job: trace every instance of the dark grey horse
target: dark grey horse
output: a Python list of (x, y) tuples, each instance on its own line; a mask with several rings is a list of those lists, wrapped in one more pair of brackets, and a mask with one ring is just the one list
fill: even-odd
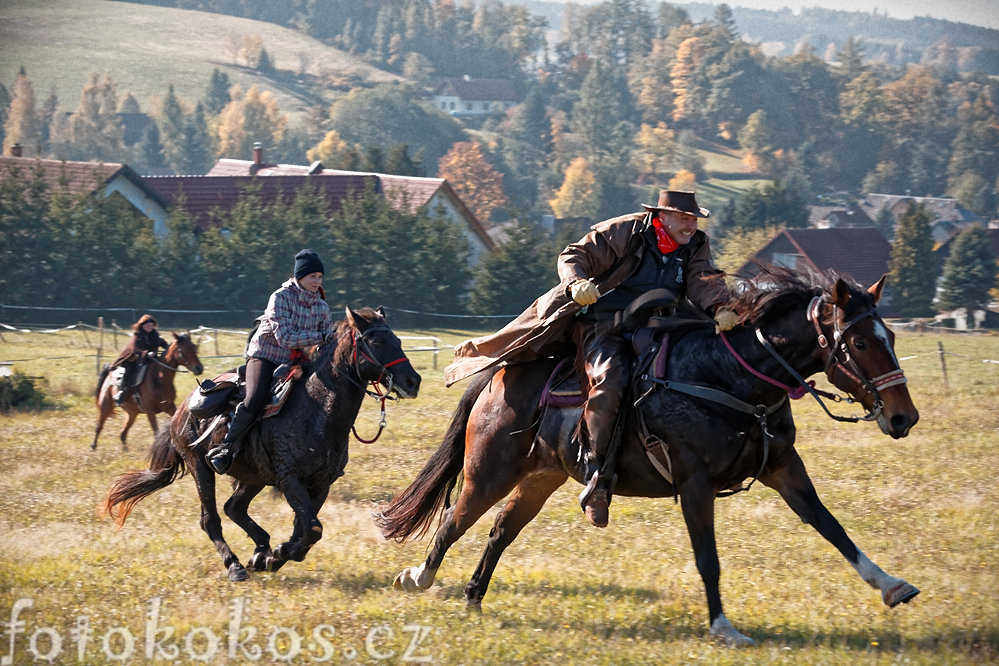
[[(321, 539), (323, 528), (317, 516), (333, 482), (342, 475), (348, 459), (348, 438), (370, 382), (378, 391), (393, 392), (403, 398), (416, 398), (421, 379), (401, 349), (401, 342), (386, 323), (382, 309), (347, 309), (346, 318), (338, 323), (334, 338), (320, 348), (305, 377), (297, 381), (280, 413), (259, 423), (250, 433), (231, 470), (234, 491), (224, 506), (225, 513), (251, 537), (257, 547), (248, 564), (252, 569), (275, 571), (289, 560), (302, 561), (311, 547)], [(246, 580), (249, 574), (225, 541), (215, 499), (216, 476), (204, 460), (208, 442), (196, 443), (206, 425), (188, 413), (189, 396), (174, 415), (168, 428), (160, 431), (151, 447), (149, 469), (124, 473), (113, 482), (102, 506), (121, 526), (136, 503), (190, 471), (196, 482), (202, 508), (201, 526), (218, 549), (232, 581)], [(280, 489), (295, 513), (292, 538), (271, 550), (269, 535), (246, 513), (251, 500), (268, 485)], [(222, 439), (225, 428), (219, 428), (213, 439)]]

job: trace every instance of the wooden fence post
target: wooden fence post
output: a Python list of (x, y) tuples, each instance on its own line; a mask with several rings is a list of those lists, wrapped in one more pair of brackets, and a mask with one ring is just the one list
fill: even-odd
[(945, 360), (945, 354), (942, 342), (938, 341), (937, 347), (941, 366), (943, 381), (945, 388), (949, 388), (947, 372)]
[(97, 366), (96, 371), (99, 376), (101, 369), (101, 361), (103, 344), (104, 324), (103, 317), (99, 315), (98, 322), (98, 342), (96, 359), (97, 361)]

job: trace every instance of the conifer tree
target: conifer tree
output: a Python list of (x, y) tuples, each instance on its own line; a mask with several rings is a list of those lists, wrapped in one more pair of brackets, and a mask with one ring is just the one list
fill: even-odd
[(954, 239), (950, 253), (943, 267), (940, 289), (939, 304), (941, 308), (950, 309), (962, 307), (966, 309), (968, 328), (974, 328), (974, 311), (984, 309), (991, 300), (990, 291), (999, 285), (997, 262), (988, 234), (982, 227), (975, 225), (964, 230)]
[(933, 242), (930, 219), (923, 205), (910, 204), (909, 208), (900, 218), (891, 254), (888, 284), (891, 291), (890, 307), (892, 311), (905, 316), (922, 317), (931, 315), (937, 274), (937, 268), (933, 253)]

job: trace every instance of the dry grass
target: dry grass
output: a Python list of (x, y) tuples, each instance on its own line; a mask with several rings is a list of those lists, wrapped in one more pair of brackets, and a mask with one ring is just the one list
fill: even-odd
[[(326, 535), (306, 560), (240, 584), (228, 583), (219, 558), (199, 527), (196, 494), (188, 477), (142, 502), (121, 531), (94, 512), (114, 474), (141, 467), (150, 429), (143, 421), (133, 427), (130, 452), (121, 452), (112, 420), (95, 453), (89, 449), (96, 414), (91, 393), (96, 363), (94, 333), (22, 334), (2, 332), (0, 359), (30, 359), (15, 366), (55, 387), (53, 409), (0, 416), (0, 625), (7, 622), (17, 599), (32, 599), (33, 605), (20, 611), (25, 631), (17, 636), (14, 664), (50, 655), (59, 663), (103, 663), (127, 649), (123, 636), (134, 638), (132, 662), (189, 662), (218, 643), (209, 663), (273, 662), (301, 642), (298, 664), (329, 654), (334, 661), (402, 661), (413, 637), (422, 639), (411, 655), (441, 663), (749, 663), (884, 664), (995, 663), (999, 658), (999, 603), (995, 592), (999, 562), (999, 504), (993, 482), (999, 461), (998, 366), (981, 360), (999, 358), (999, 337), (901, 334), (897, 345), (922, 417), (910, 438), (893, 442), (870, 425), (835, 424), (812, 403), (798, 404), (799, 449), (823, 499), (861, 548), (882, 567), (920, 587), (923, 593), (907, 606), (889, 610), (818, 533), (801, 524), (773, 492), (757, 486), (752, 492), (717, 503), (717, 526), (726, 614), (739, 629), (756, 639), (760, 646), (736, 652), (707, 641), (705, 598), (679, 509), (669, 501), (616, 498), (609, 530), (587, 528), (568, 485), (559, 491), (500, 561), (480, 615), (466, 612), (461, 592), (476, 565), (494, 514), (480, 521), (448, 554), (434, 588), (422, 595), (408, 596), (390, 588), (396, 572), (423, 561), (427, 541), (401, 545), (382, 541), (368, 514), (411, 480), (439, 441), (461, 389), (445, 389), (427, 354), (413, 355), (425, 383), (419, 400), (389, 405), (389, 427), (377, 444), (352, 443), (351, 462), (321, 513)], [(253, 504), (253, 514), (277, 541), (290, 533), (290, 511), (281, 499), (265, 493)], [(231, 622), (259, 633), (242, 646), (263, 652), (228, 651)], [(213, 358), (214, 342), (201, 343), (208, 375), (233, 364), (232, 358)], [(245, 562), (252, 545), (236, 528), (224, 520), (230, 543)], [(377, 426), (377, 407), (365, 405), (357, 426), (364, 435)], [(953, 355), (948, 357), (949, 388), (942, 385), (937, 340)], [(73, 636), (83, 617), (93, 633), (82, 649)], [(170, 627), (175, 634), (158, 644), (147, 641), (147, 632)], [(220, 340), (220, 356), (238, 353), (241, 338)], [(448, 331), (438, 336), (455, 343), (463, 335)], [(5, 632), (0, 654), (10, 650)]]

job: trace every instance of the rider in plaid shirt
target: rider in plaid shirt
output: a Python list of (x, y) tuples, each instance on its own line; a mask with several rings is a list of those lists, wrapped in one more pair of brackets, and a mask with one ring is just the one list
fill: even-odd
[(246, 354), (246, 398), (236, 406), (226, 437), (219, 445), (208, 452), (206, 458), (212, 468), (219, 474), (225, 474), (238, 454), (244, 437), (268, 401), (270, 384), (277, 366), (292, 360), (301, 350), (322, 342), (333, 329), (332, 317), (321, 286), (325, 268), (315, 250), (302, 249), (295, 257), (294, 276), (271, 295), (265, 312), (258, 320), (258, 325), (247, 345)]

